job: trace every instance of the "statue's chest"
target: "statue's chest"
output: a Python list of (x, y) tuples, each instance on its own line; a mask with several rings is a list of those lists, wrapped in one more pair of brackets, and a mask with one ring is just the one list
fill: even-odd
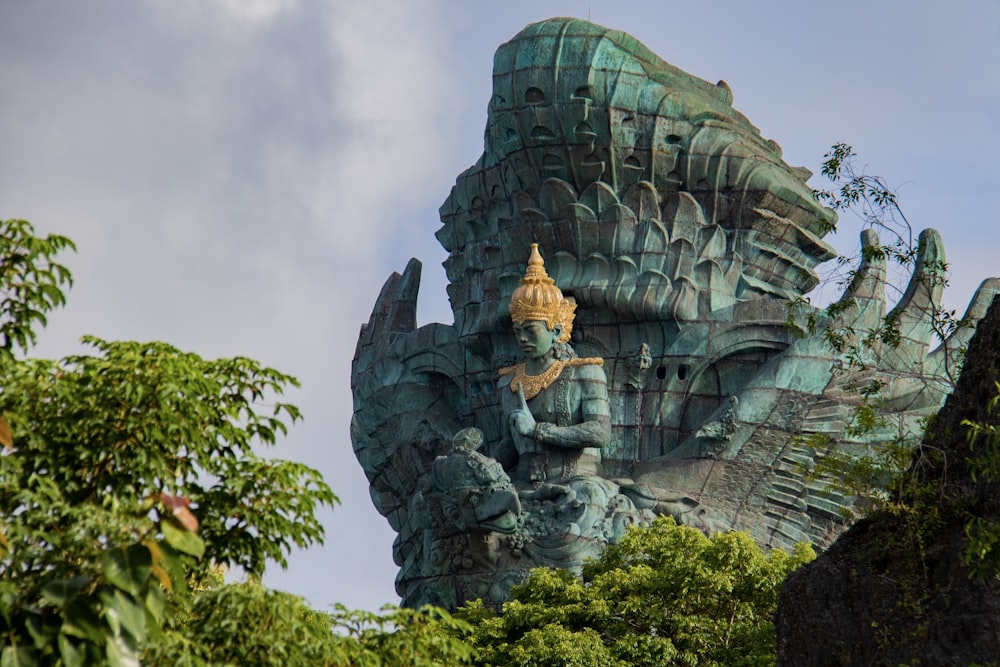
[(579, 398), (574, 390), (571, 370), (567, 368), (555, 382), (532, 399), (528, 401), (528, 405), (536, 421), (554, 423), (560, 426), (566, 426), (579, 422)]

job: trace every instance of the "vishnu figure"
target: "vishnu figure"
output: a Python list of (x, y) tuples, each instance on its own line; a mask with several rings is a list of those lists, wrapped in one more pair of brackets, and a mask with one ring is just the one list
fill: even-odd
[(514, 476), (516, 482), (539, 486), (562, 485), (575, 478), (598, 476), (602, 449), (610, 443), (611, 433), (607, 381), (600, 358), (579, 358), (569, 344), (576, 304), (565, 297), (546, 272), (537, 244), (532, 244), (526, 273), (512, 296), (510, 311), (516, 339), (526, 361), (520, 364), (501, 369), (499, 383), (502, 407), (509, 420), (510, 433), (518, 458)]

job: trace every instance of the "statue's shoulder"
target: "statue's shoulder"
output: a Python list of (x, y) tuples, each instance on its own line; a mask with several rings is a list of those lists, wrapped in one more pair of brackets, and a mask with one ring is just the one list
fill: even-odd
[(520, 369), (524, 368), (526, 364), (522, 362), (522, 363), (511, 366), (503, 367), (498, 370), (498, 375), (502, 377), (512, 375)]
[(509, 389), (515, 375), (519, 368), (523, 369), (524, 363), (501, 368), (497, 371), (497, 381), (496, 379), (497, 388)]
[(603, 369), (604, 360), (599, 357), (588, 357), (586, 358), (574, 358), (566, 361), (566, 366), (572, 368), (574, 377), (584, 379), (595, 379), (606, 380), (606, 375)]

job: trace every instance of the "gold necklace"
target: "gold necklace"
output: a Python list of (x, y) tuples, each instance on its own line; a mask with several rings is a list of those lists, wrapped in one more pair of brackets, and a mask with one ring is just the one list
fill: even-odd
[(575, 366), (592, 365), (603, 366), (603, 359), (598, 357), (591, 357), (587, 358), (573, 358), (566, 360), (553, 360), (552, 365), (540, 374), (536, 375), (529, 375), (525, 372), (526, 362), (513, 366), (501, 368), (498, 372), (499, 376), (513, 375), (510, 384), (511, 393), (516, 393), (518, 385), (522, 386), (526, 400), (534, 398), (543, 390), (548, 388), (561, 374), (562, 370), (567, 366), (577, 367)]
[(512, 367), (503, 368), (498, 372), (502, 375), (513, 374), (510, 385), (512, 392), (516, 392), (519, 384), (523, 389), (525, 400), (533, 399), (543, 390), (549, 387), (559, 376), (566, 365), (566, 361), (554, 360), (548, 368), (538, 375), (528, 375), (525, 371), (527, 363), (522, 363)]

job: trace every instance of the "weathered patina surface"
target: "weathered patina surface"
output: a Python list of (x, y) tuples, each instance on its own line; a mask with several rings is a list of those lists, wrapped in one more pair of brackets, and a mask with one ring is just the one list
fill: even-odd
[[(938, 409), (951, 386), (949, 372), (972, 330), (960, 329), (947, 343), (929, 353), (933, 332), (929, 314), (941, 300), (943, 248), (937, 231), (925, 231), (911, 285), (894, 310), (901, 340), (897, 347), (872, 347), (863, 369), (849, 364), (821, 335), (786, 325), (789, 302), (817, 285), (816, 267), (836, 254), (822, 239), (837, 217), (814, 200), (806, 171), (783, 163), (780, 150), (735, 109), (726, 83), (710, 84), (670, 66), (628, 35), (576, 19), (553, 19), (529, 26), (496, 53), (483, 156), (460, 176), (441, 210), (442, 227), (436, 235), (450, 254), (445, 265), (455, 323), (416, 326), (419, 261), (389, 278), (359, 339), (352, 376), (355, 404), (351, 440), (372, 485), (372, 501), (399, 534), (393, 552), (400, 569), (396, 587), (405, 604), (454, 604), (478, 596), (495, 603), (533, 566), (576, 567), (649, 513), (666, 513), (705, 530), (746, 529), (764, 546), (789, 546), (804, 539), (824, 548), (847, 527), (839, 509), (851, 503), (802, 475), (824, 451), (803, 445), (802, 438), (821, 433), (849, 452), (917, 428), (917, 419)], [(576, 307), (571, 340), (575, 357), (603, 361), (562, 370), (596, 376), (606, 385), (609, 436), (583, 473), (555, 480), (526, 473), (530, 453), (513, 446), (511, 414), (520, 407), (502, 370), (523, 362), (508, 311), (534, 242), (542, 249), (547, 274)], [(874, 255), (860, 266), (834, 322), (815, 311), (819, 328), (862, 331), (879, 325), (886, 314), (885, 262)], [(879, 381), (890, 425), (854, 437), (847, 432), (860, 387)], [(443, 480), (441, 456), (490, 461), (472, 493), (466, 483)], [(978, 321), (997, 284), (986, 282), (966, 315)], [(474, 504), (498, 490), (518, 497), (517, 513), (510, 498), (477, 513)], [(474, 426), (483, 444), (451, 450), (456, 433)], [(568, 445), (543, 437), (546, 452), (559, 452)], [(497, 507), (516, 513), (497, 526)], [(862, 236), (863, 247), (879, 245), (871, 231)]]

